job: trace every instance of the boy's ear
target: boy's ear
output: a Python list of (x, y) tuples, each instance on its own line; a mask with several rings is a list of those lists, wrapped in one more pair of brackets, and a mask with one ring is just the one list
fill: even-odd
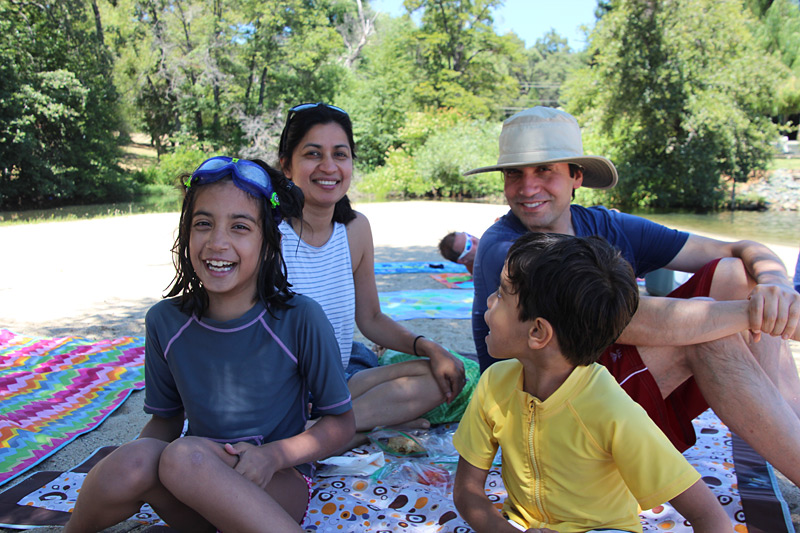
[(554, 333), (552, 326), (548, 321), (540, 317), (531, 320), (528, 332), (528, 347), (535, 350), (540, 350), (544, 348), (549, 344), (553, 337)]

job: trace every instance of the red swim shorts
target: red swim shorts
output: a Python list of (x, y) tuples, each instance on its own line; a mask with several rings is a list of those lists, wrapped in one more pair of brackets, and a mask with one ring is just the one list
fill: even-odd
[[(629, 395), (642, 406), (679, 451), (683, 452), (695, 443), (696, 437), (692, 421), (709, 407), (692, 376), (666, 398), (662, 398), (660, 391), (652, 375), (644, 364), (636, 347), (631, 345), (613, 344), (603, 353), (598, 362), (606, 367)], [(719, 259), (707, 264), (686, 282), (667, 296), (676, 298), (688, 298), (709, 295), (712, 279)]]

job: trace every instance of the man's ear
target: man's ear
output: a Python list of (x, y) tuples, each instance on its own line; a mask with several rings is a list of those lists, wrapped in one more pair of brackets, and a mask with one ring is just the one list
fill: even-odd
[(538, 317), (530, 321), (528, 333), (528, 345), (530, 349), (540, 350), (546, 347), (552, 339), (554, 334), (552, 326), (548, 321), (540, 317)]
[(574, 191), (575, 190), (576, 190), (582, 186), (583, 176), (583, 170), (579, 169), (577, 169), (574, 176), (574, 180), (572, 186)]

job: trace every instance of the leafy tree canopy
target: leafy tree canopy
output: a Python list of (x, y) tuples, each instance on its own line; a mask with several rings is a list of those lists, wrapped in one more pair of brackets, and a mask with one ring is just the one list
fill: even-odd
[(749, 29), (753, 23), (743, 12), (737, 0), (619, 0), (610, 2), (610, 10), (603, 16), (592, 35), (590, 45), (591, 64), (570, 78), (566, 105), (583, 126), (585, 147), (589, 153), (605, 154), (619, 167), (620, 183), (610, 194), (612, 203), (625, 207), (639, 206), (712, 208), (720, 204), (720, 176), (742, 181), (753, 171), (765, 167), (776, 131), (768, 117), (775, 92), (775, 75), (781, 67), (759, 49)]
[(84, 202), (126, 194), (126, 187), (116, 166), (116, 140), (112, 132), (119, 127), (116, 90), (108, 81), (111, 71), (111, 61), (98, 35), (99, 26), (89, 14), (86, 3), (76, 0), (49, 3), (17, 2), (2, 0), (0, 4), (0, 118), (4, 126), (0, 130), (0, 209), (32, 207), (44, 203), (57, 205), (75, 201)]
[(416, 33), (416, 60), (426, 75), (414, 88), (415, 99), (422, 108), (446, 107), (459, 109), (471, 116), (482, 117), (499, 116), (497, 102), (508, 101), (517, 95), (519, 88), (514, 77), (515, 61), (519, 56), (521, 41), (511, 34), (503, 36), (498, 36), (492, 28), (493, 20), (490, 9), (502, 4), (502, 0), (405, 0), (404, 5), (409, 13), (421, 11), (421, 26)]

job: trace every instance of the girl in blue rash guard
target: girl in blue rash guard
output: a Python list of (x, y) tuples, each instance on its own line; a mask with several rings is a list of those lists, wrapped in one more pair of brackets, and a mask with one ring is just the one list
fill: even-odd
[[(289, 290), (277, 226), (283, 216), (299, 216), (303, 203), (302, 192), (280, 173), (262, 162), (213, 156), (185, 179), (186, 189), (178, 236), (173, 250), (177, 273), (166, 299), (151, 307), (146, 318), (146, 411), (153, 416), (136, 440), (125, 444), (99, 463), (87, 476), (66, 532), (98, 531), (127, 519), (146, 501), (174, 529), (186, 531), (299, 531), (309, 500), (311, 461), (330, 455), (354, 435), (354, 416), (333, 330), (317, 302)], [(308, 392), (312, 393), (323, 418), (306, 431)], [(186, 436), (180, 438), (185, 419), (189, 422)]]

